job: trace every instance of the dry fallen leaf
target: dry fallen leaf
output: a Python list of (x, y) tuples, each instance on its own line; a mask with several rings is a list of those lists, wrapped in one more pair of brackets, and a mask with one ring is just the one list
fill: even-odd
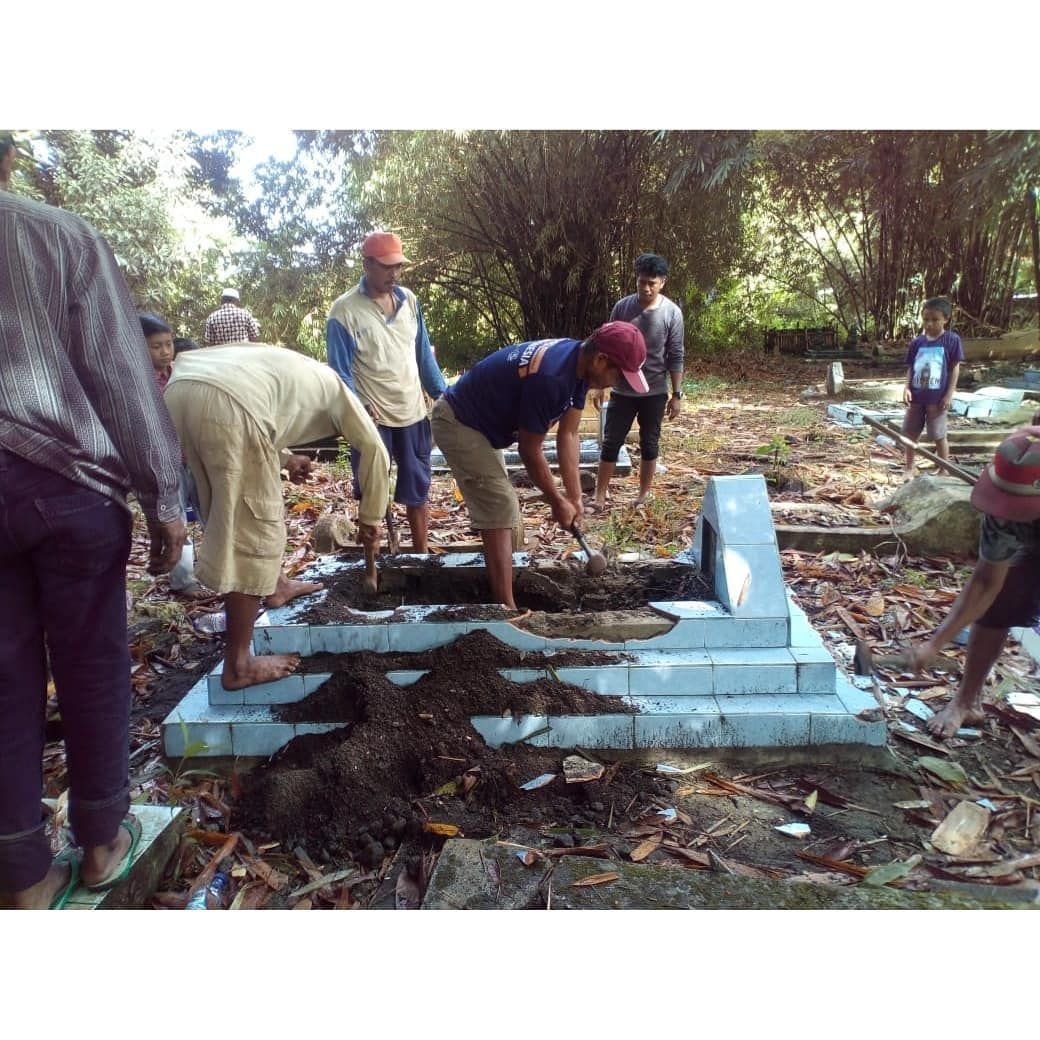
[(631, 852), (630, 856), (631, 862), (640, 862), (645, 859), (660, 846), (661, 840), (660, 836), (654, 838), (650, 838), (642, 842)]
[(587, 876), (574, 882), (572, 887), (586, 887), (599, 885), (611, 882), (618, 879), (620, 875), (616, 872), (606, 872)]
[(424, 832), (443, 837), (454, 837), (458, 836), (460, 832), (460, 828), (453, 824), (428, 821), (423, 824)]
[(883, 596), (879, 593), (874, 593), (866, 602), (863, 606), (863, 610), (871, 617), (879, 617), (885, 612), (885, 604)]

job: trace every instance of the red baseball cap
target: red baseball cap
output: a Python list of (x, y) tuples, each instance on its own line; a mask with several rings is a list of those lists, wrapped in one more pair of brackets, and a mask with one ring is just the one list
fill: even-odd
[(648, 393), (649, 387), (641, 369), (646, 359), (646, 344), (642, 333), (633, 323), (622, 321), (611, 321), (599, 327), (590, 338), (597, 352), (604, 354), (618, 365), (625, 380), (632, 389), (639, 393)]
[(999, 445), (991, 462), (981, 474), (971, 493), (970, 502), (978, 509), (999, 519), (1022, 522), (1040, 520), (1040, 426), (1028, 426), (1014, 432)]
[(362, 247), (362, 258), (371, 258), (385, 264), (392, 265), (410, 262), (404, 254), (401, 240), (395, 233), (375, 232), (368, 235), (364, 240)]

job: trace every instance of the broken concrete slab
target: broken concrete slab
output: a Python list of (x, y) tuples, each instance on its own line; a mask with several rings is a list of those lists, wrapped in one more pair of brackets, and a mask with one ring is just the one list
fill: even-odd
[[(452, 839), (445, 844), (427, 888), (423, 909), (950, 909), (1019, 908), (1039, 904), (1040, 887), (1011, 893), (997, 887), (987, 892), (974, 885), (970, 891), (913, 892), (885, 887), (820, 885), (792, 880), (767, 880), (675, 867), (572, 855), (551, 860), (535, 856), (530, 866), (523, 866), (524, 848), (501, 844), (494, 840)], [(616, 872), (618, 879), (592, 885), (576, 884), (586, 878)]]

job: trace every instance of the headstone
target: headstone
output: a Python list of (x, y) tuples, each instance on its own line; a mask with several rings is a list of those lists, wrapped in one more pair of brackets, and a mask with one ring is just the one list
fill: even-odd
[(841, 394), (844, 384), (844, 376), (842, 362), (832, 362), (828, 368), (826, 378), (826, 387), (828, 395), (833, 397)]

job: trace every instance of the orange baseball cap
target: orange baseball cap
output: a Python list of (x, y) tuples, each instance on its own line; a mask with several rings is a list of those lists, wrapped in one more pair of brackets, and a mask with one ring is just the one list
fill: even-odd
[(395, 233), (373, 232), (365, 238), (362, 247), (362, 257), (371, 258), (385, 264), (391, 265), (410, 262), (404, 254), (401, 240)]

